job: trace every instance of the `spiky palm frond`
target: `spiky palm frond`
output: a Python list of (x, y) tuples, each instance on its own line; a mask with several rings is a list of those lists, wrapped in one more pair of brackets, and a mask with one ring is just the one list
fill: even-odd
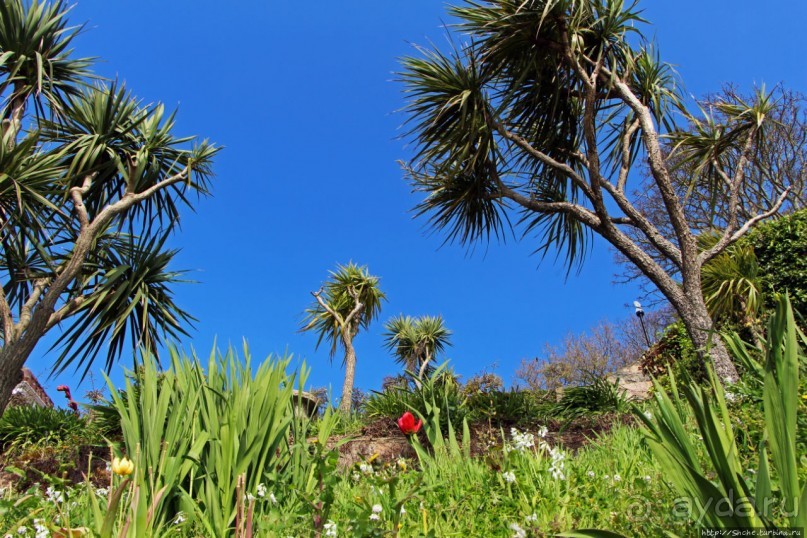
[(53, 346), (53, 350), (61, 346), (62, 350), (53, 367), (56, 374), (72, 366), (83, 371), (82, 377), (87, 373), (97, 355), (106, 347), (105, 368), (108, 372), (117, 358), (128, 348), (135, 354), (140, 349), (145, 349), (156, 356), (165, 338), (175, 340), (188, 333), (186, 329), (195, 319), (174, 302), (172, 288), (175, 284), (189, 281), (182, 278), (184, 271), (169, 270), (169, 265), (179, 250), (164, 248), (169, 232), (157, 237), (134, 237), (127, 234), (112, 232), (99, 238), (96, 253), (88, 260), (86, 274), (74, 289), (69, 301), (84, 297), (69, 323)]
[[(371, 276), (367, 267), (351, 262), (345, 265), (338, 265), (335, 271), (330, 271), (330, 276), (321, 289), (321, 298), (333, 312), (333, 314), (324, 308), (316, 301), (305, 311), (306, 317), (301, 331), (314, 331), (317, 335), (317, 349), (324, 340), (330, 344), (330, 357), (333, 358), (343, 338), (342, 331), (347, 331), (351, 338), (362, 328), (366, 328), (379, 314), (382, 302), (387, 298), (379, 288), (379, 277)], [(348, 322), (347, 318), (357, 305), (357, 301), (363, 306), (355, 317)]]
[(21, 105), (32, 96), (38, 100), (44, 97), (45, 103), (37, 102), (37, 110), (42, 110), (46, 106), (57, 112), (63, 110), (64, 97), (74, 95), (91, 74), (88, 69), (92, 62), (92, 58), (74, 58), (70, 47), (72, 41), (80, 31), (82, 27), (67, 27), (68, 9), (63, 1), (45, 2), (34, 0), (27, 4), (20, 0), (0, 2), (0, 77), (4, 78), (0, 84), (0, 94), (4, 99), (2, 106), (2, 119), (9, 119), (16, 107)]
[(136, 220), (140, 225), (149, 226), (153, 224), (168, 225), (178, 220), (180, 203), (191, 206), (185, 195), (188, 190), (207, 195), (211, 160), (218, 149), (206, 143), (196, 149), (184, 148), (194, 137), (175, 137), (172, 133), (175, 126), (175, 113), (167, 114), (162, 104), (145, 106), (123, 86), (113, 85), (89, 88), (69, 98), (65, 114), (53, 120), (42, 122), (42, 135), (61, 148), (67, 171), (65, 181), (71, 186), (81, 185), (87, 176), (93, 175), (90, 191), (84, 195), (85, 205), (92, 217), (127, 193), (139, 193), (188, 168), (192, 169), (186, 179), (160, 190), (147, 200), (132, 207), (128, 213), (120, 216), (122, 222)]

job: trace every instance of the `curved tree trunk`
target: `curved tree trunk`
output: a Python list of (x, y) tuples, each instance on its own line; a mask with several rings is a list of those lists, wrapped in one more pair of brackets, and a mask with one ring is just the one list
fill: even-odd
[(345, 376), (343, 384), (342, 393), (339, 408), (343, 413), (350, 413), (352, 406), (352, 397), (355, 374), (356, 362), (355, 350), (352, 343), (352, 336), (343, 334), (343, 341), (345, 348)]

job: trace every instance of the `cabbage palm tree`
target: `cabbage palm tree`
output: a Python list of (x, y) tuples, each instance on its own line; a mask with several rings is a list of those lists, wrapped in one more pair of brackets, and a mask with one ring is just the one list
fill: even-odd
[(397, 362), (410, 372), (417, 372), (417, 384), (421, 380), (438, 353), (443, 352), (450, 344), (451, 331), (447, 329), (441, 316), (425, 316), (414, 318), (409, 316), (399, 315), (389, 320), (385, 325), (385, 345), (394, 355)]
[(367, 266), (359, 266), (351, 262), (346, 265), (338, 265), (336, 271), (330, 271), (330, 277), (318, 291), (312, 293), (315, 301), (310, 308), (306, 310), (306, 320), (302, 330), (315, 332), (318, 336), (317, 349), (324, 340), (330, 344), (330, 356), (332, 360), (340, 346), (344, 349), (343, 363), (345, 367), (345, 375), (339, 409), (348, 414), (351, 410), (351, 398), (354, 383), (356, 366), (356, 356), (353, 341), (360, 329), (366, 328), (379, 314), (382, 301), (387, 299), (380, 289), (378, 277), (370, 276)]
[[(417, 211), (448, 238), (467, 246), (517, 232), (536, 245), (538, 253), (556, 252), (571, 270), (581, 265), (596, 233), (649, 279), (677, 311), (703, 360), (714, 360), (716, 372), (725, 383), (738, 380), (737, 369), (714, 330), (701, 287), (701, 269), (757, 223), (781, 211), (790, 189), (776, 186), (764, 206), (748, 213), (741, 208), (750, 170), (761, 171), (760, 149), (764, 147), (775, 103), (771, 93), (761, 89), (749, 100), (733, 94), (696, 110), (688, 111), (675, 70), (661, 60), (656, 47), (640, 33), (645, 25), (638, 3), (614, 0), (465, 0), (450, 8), (465, 43), (452, 49), (418, 48), (418, 54), (404, 59), (401, 77), (408, 100), (405, 110), (415, 153), (404, 168), (415, 190), (423, 195)], [(693, 180), (715, 192), (723, 191), (728, 202), (717, 242), (705, 251), (698, 248), (697, 232), (688, 220), (684, 201), (671, 177), (675, 163), (686, 163), (693, 171)], [(642, 192), (658, 192), (669, 227), (662, 227), (641, 210)], [(648, 167), (646, 175), (636, 171), (636, 162)]]
[(67, 26), (67, 7), (62, 1), (8, 0), (0, 2), (0, 202), (0, 411), (4, 408), (24, 363), (45, 334), (53, 329), (62, 332), (56, 345), (63, 350), (53, 366), (58, 372), (72, 365), (87, 372), (99, 352), (106, 348), (106, 369), (126, 349), (147, 348), (156, 353), (163, 334), (172, 338), (185, 333), (184, 327), (192, 318), (173, 302), (170, 289), (181, 274), (166, 269), (175, 252), (164, 248), (166, 238), (177, 225), (180, 207), (192, 204), (191, 194), (207, 195), (215, 146), (174, 135), (174, 116), (161, 105), (144, 105), (121, 85), (101, 83), (90, 71), (92, 59), (73, 57), (71, 43), (81, 29)]

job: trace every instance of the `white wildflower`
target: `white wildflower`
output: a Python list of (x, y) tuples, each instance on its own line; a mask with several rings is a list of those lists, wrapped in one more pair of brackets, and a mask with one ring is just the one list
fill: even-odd
[(28, 528), (24, 526), (20, 526), (17, 530), (16, 533), (22, 535), (28, 532)]
[(269, 495), (269, 499), (272, 504), (277, 504), (278, 502), (273, 492), (270, 492)]
[(647, 483), (650, 483), (652, 480), (651, 476), (645, 474), (644, 479)]
[(250, 502), (250, 503), (256, 500), (256, 497), (251, 493), (246, 493), (248, 494), (244, 495), (243, 500), (246, 502)]
[(529, 523), (533, 523), (537, 522), (538, 517), (536, 513), (533, 513), (525, 518), (525, 521)]
[(587, 476), (590, 478), (594, 478), (596, 476), (594, 472), (595, 471), (589, 471), (587, 472)]
[(46, 490), (46, 495), (50, 501), (56, 503), (60, 503), (64, 502), (64, 497), (62, 492), (55, 489), (50, 485)]
[(521, 526), (516, 523), (512, 523), (508, 526), (514, 533), (512, 538), (526, 538), (527, 536), (526, 532)]
[(511, 428), (511, 437), (512, 445), (507, 447), (507, 449), (514, 450), (522, 452), (535, 446), (535, 440), (534, 435), (528, 432), (520, 432), (515, 428)]
[(51, 535), (48, 529), (44, 524), (44, 520), (40, 519), (35, 519), (33, 523), (35, 532), (36, 532), (35, 538), (47, 538)]
[(540, 438), (544, 438), (547, 436), (548, 432), (548, 428), (546, 426), (542, 426), (538, 429), (537, 434)]
[(621, 476), (619, 474), (615, 474), (613, 477), (613, 481), (617, 482), (621, 481)]
[(181, 512), (178, 512), (173, 522), (174, 525), (178, 525), (186, 521), (186, 518), (184, 513), (180, 511)]
[(406, 514), (406, 511), (404, 506), (402, 505), (400, 509), (400, 514), (402, 515)]
[(355, 482), (356, 482), (360, 481), (361, 477), (361, 474), (357, 472), (354, 471), (351, 476), (352, 480)]
[(367, 474), (371, 474), (373, 473), (373, 469), (372, 465), (363, 462), (359, 464), (359, 468), (362, 473)]
[(643, 414), (647, 419), (652, 420), (653, 418), (653, 414), (649, 411), (645, 411)]
[(737, 397), (733, 392), (727, 391), (723, 394), (725, 395), (725, 400), (729, 402), (735, 402), (737, 399)]
[(328, 520), (328, 522), (324, 524), (323, 528), (325, 532), (325, 536), (328, 538), (335, 538), (337, 535), (337, 524), (332, 521), (333, 520)]
[(106, 497), (109, 493), (109, 489), (105, 487), (101, 487), (103, 488), (97, 488), (95, 491), (96, 496), (102, 497)]
[(257, 486), (257, 488), (256, 492), (258, 497), (262, 498), (265, 497), (267, 489), (266, 488), (265, 484), (261, 483)]
[(383, 507), (379, 504), (374, 504), (372, 507), (372, 512), (376, 514), (380, 514), (383, 510)]
[(506, 471), (501, 474), (506, 483), (514, 483), (516, 482), (516, 478), (515, 474), (511, 471)]

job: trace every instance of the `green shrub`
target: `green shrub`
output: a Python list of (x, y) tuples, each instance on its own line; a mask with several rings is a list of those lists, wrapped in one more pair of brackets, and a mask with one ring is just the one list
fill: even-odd
[(545, 420), (551, 414), (555, 404), (554, 400), (548, 400), (545, 394), (527, 390), (514, 390), (506, 391), (497, 390), (486, 392), (477, 392), (468, 396), (466, 405), (468, 409), (469, 418), (472, 422), (485, 421), (498, 424), (511, 425), (535, 423)]
[(13, 447), (22, 448), (32, 445), (57, 444), (84, 432), (87, 428), (87, 421), (70, 410), (33, 406), (9, 407), (0, 418), (0, 447), (7, 450)]
[(618, 380), (612, 381), (602, 378), (596, 378), (591, 384), (573, 387), (565, 389), (560, 400), (553, 408), (552, 413), (556, 416), (569, 419), (588, 414), (613, 412), (622, 413), (627, 412), (630, 408), (630, 404), (624, 390), (620, 389)]
[(707, 378), (703, 362), (697, 353), (695, 347), (688, 334), (683, 322), (678, 321), (668, 326), (660, 340), (642, 356), (641, 367), (643, 372), (659, 380), (664, 387), (668, 386), (667, 375), (670, 370), (677, 378), (687, 376), (699, 383), (705, 383)]
[(787, 292), (797, 318), (807, 316), (807, 210), (801, 210), (780, 218), (763, 223), (754, 228), (741, 242), (752, 244), (757, 258), (762, 282), (763, 298), (767, 309), (772, 310), (776, 304), (775, 294)]
[(448, 419), (456, 424), (461, 423), (468, 415), (468, 409), (466, 403), (466, 398), (454, 374), (443, 364), (435, 369), (429, 377), (423, 380), (420, 386), (412, 384), (406, 387), (393, 385), (381, 392), (374, 392), (367, 400), (365, 406), (368, 417), (373, 417), (397, 419), (406, 411), (416, 412), (425, 417), (430, 417), (429, 407), (433, 401), (441, 408), (441, 427), (447, 429)]

